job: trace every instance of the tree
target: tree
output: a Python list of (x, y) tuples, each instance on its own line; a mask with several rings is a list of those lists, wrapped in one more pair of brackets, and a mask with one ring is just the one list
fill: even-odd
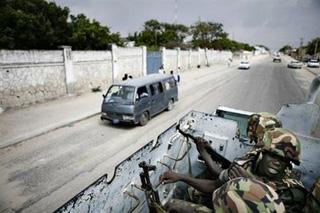
[(183, 41), (188, 34), (189, 30), (187, 26), (180, 24), (176, 24), (162, 23), (156, 20), (153, 19), (146, 21), (144, 25), (144, 29), (140, 32), (135, 32), (134, 35), (128, 35), (128, 40), (135, 41), (136, 45), (146, 45), (149, 50), (157, 50), (161, 45), (168, 48), (179, 47), (183, 47)]
[(67, 7), (62, 8), (58, 6), (53, 2), (48, 2), (44, 0), (0, 0), (0, 49), (55, 49), (61, 45), (71, 45), (73, 49), (107, 49), (112, 42), (122, 46), (119, 33), (111, 33), (108, 27), (101, 26), (100, 23), (94, 20), (90, 21), (86, 16), (82, 14), (75, 16), (71, 16), (71, 23), (68, 22), (69, 10)]
[(315, 54), (320, 53), (320, 37), (318, 37), (314, 39), (309, 42), (308, 41), (307, 49), (307, 53), (310, 55), (317, 55)]
[(109, 48), (110, 44), (114, 43), (118, 45), (122, 45), (121, 39), (119, 34), (110, 33), (110, 31), (108, 27), (101, 26), (100, 23), (94, 20), (91, 22), (84, 14), (80, 14), (76, 16), (71, 15), (71, 21), (70, 26), (71, 36), (69, 40), (68, 44), (72, 46), (73, 49), (86, 50), (94, 49), (95, 50), (105, 49)]
[(241, 50), (252, 51), (254, 50), (254, 47), (250, 46), (249, 44), (238, 42), (234, 40), (231, 40), (227, 38), (221, 38), (219, 39), (215, 39), (211, 44), (210, 48), (213, 48), (219, 50), (228, 50), (232, 51), (232, 52)]
[(283, 46), (283, 47), (279, 49), (279, 52), (286, 53), (287, 54), (292, 51), (293, 48), (289, 45), (287, 45)]
[(195, 23), (195, 25), (191, 26), (191, 31), (193, 38), (192, 42), (194, 47), (198, 47), (197, 46), (202, 48), (207, 47), (211, 47), (214, 40), (219, 39), (227, 38), (227, 33), (223, 31), (223, 25), (220, 23), (206, 22), (202, 22), (200, 21)]
[(7, 49), (53, 49), (62, 44), (66, 44), (67, 39), (70, 34), (69, 31), (67, 21), (69, 13), (69, 9), (65, 7), (62, 8), (51, 2), (49, 3), (43, 0), (2, 0), (0, 4), (0, 48)]

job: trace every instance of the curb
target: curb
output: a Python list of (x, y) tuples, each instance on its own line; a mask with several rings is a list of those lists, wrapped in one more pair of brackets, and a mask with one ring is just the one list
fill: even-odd
[(51, 127), (46, 128), (32, 134), (20, 137), (12, 140), (6, 141), (2, 144), (0, 144), (0, 149), (6, 148), (13, 145), (16, 145), (27, 140), (46, 134), (50, 132), (58, 129), (63, 128), (76, 123), (82, 121), (100, 114), (100, 110), (99, 112), (92, 113), (81, 118), (80, 118), (73, 120), (66, 121), (62, 123), (59, 123)]
[(308, 71), (314, 75), (316, 75), (314, 76), (320, 75), (320, 73), (313, 72), (315, 71), (313, 70), (312, 70), (308, 67), (307, 66), (305, 67), (307, 71)]

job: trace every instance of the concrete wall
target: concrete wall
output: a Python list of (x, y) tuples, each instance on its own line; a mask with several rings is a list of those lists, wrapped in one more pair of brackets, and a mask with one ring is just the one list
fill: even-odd
[(111, 51), (73, 51), (72, 54), (74, 76), (75, 78), (75, 87), (74, 85), (75, 92), (80, 93), (89, 92), (93, 88), (99, 87), (104, 89), (112, 83), (112, 72), (111, 55)]
[(120, 81), (125, 73), (134, 77), (146, 75), (146, 47), (120, 48), (113, 45), (111, 51), (72, 51), (70, 47), (65, 47), (61, 50), (53, 51), (16, 51), (0, 50), (0, 108), (18, 107), (45, 101), (70, 94), (78, 94), (91, 91), (91, 89), (99, 87), (103, 90), (107, 88), (114, 82)]
[[(134, 78), (146, 75), (146, 47), (137, 47), (123, 48), (112, 45), (111, 51), (72, 51), (70, 47), (64, 46), (62, 50), (50, 51), (16, 51), (0, 50), (0, 108), (17, 107), (24, 106), (67, 95), (68, 94), (77, 94), (89, 92), (94, 88), (100, 87), (103, 90), (107, 89), (112, 83), (121, 81), (125, 73), (134, 77)], [(200, 49), (194, 50), (180, 50), (179, 48), (172, 50), (162, 48), (162, 59), (165, 71), (183, 71), (201, 66), (212, 65), (216, 63), (225, 63), (231, 56), (231, 52), (221, 52), (217, 51)]]
[(162, 60), (164, 67), (165, 71), (169, 71), (173, 70), (174, 71), (178, 70), (183, 71), (201, 66), (213, 65), (219, 63), (226, 63), (229, 58), (232, 58), (232, 53), (229, 51), (218, 51), (205, 49), (189, 50), (180, 50), (179, 48), (172, 50), (162, 48)]
[(118, 82), (122, 80), (123, 75), (126, 73), (134, 78), (146, 75), (146, 48), (144, 47), (138, 47), (126, 48), (116, 47), (114, 44), (112, 51), (115, 57), (113, 61), (114, 63), (114, 82)]
[(45, 99), (50, 99), (61, 96), (66, 94), (65, 74), (64, 71), (63, 55), (62, 51), (12, 51), (0, 50), (0, 107), (22, 106), (43, 101)]
[(180, 69), (182, 70), (186, 70), (190, 69), (190, 62), (189, 64), (190, 58), (190, 51), (181, 51), (180, 56)]

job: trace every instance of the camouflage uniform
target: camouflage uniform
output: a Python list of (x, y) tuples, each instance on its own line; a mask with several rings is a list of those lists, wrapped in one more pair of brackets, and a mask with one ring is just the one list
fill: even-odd
[(233, 163), (229, 169), (223, 171), (219, 177), (223, 182), (235, 177), (229, 177), (229, 172), (232, 168), (233, 165), (237, 165), (243, 168), (252, 176), (267, 184), (273, 188), (278, 193), (284, 204), (287, 212), (295, 212), (300, 211), (305, 205), (307, 192), (305, 188), (301, 182), (293, 178), (291, 174), (291, 168), (287, 169), (283, 178), (282, 179), (272, 180), (266, 177), (259, 176), (257, 173), (258, 166), (265, 152), (269, 152), (288, 160), (298, 165), (300, 158), (300, 142), (294, 134), (287, 130), (280, 128), (275, 128), (275, 129), (266, 131), (262, 141), (263, 147), (255, 149), (248, 153), (243, 157), (235, 159)]
[(311, 191), (308, 196), (307, 203), (306, 207), (305, 207), (303, 212), (310, 213), (316, 212), (320, 212), (320, 177), (318, 177), (316, 181), (313, 185), (311, 189)]
[(212, 213), (213, 211), (213, 210), (205, 206), (200, 204), (196, 204), (188, 201), (176, 199), (171, 199), (168, 203), (166, 208), (167, 212), (187, 212), (206, 213)]
[(247, 134), (250, 141), (250, 142), (255, 141), (256, 145), (255, 147), (261, 147), (262, 144), (260, 143), (266, 130), (269, 130), (274, 128), (278, 128), (282, 127), (282, 123), (281, 122), (275, 115), (265, 112), (261, 112), (261, 113), (252, 114), (248, 119), (247, 130)]
[(312, 194), (316, 199), (320, 204), (320, 177), (318, 177), (312, 188), (312, 191), (311, 192)]
[(269, 186), (255, 179), (243, 178), (237, 178), (229, 181), (222, 186), (213, 193), (213, 205), (216, 213), (230, 212), (228, 213), (243, 212), (272, 212), (276, 213), (285, 212), (285, 209), (283, 204), (277, 193)]

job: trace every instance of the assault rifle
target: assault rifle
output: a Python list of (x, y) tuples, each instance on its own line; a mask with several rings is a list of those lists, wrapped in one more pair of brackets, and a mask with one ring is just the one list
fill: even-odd
[[(217, 152), (211, 147), (206, 147), (207, 152), (211, 155), (211, 158), (219, 163), (220, 163), (222, 168), (228, 168), (231, 164), (231, 163), (228, 159), (221, 155)], [(180, 125), (178, 124), (176, 127), (177, 131), (184, 136), (188, 138), (190, 138), (194, 141), (198, 140), (197, 139), (197, 137), (180, 129)]]
[(146, 196), (146, 198), (150, 212), (160, 213), (161, 212), (165, 212), (162, 206), (160, 201), (158, 192), (155, 190), (153, 188), (152, 184), (150, 180), (149, 171), (153, 171), (156, 170), (156, 166), (147, 164), (145, 161), (143, 161), (139, 163), (139, 167), (143, 169), (143, 172), (140, 173), (141, 185), (142, 183), (141, 187), (144, 191)]

